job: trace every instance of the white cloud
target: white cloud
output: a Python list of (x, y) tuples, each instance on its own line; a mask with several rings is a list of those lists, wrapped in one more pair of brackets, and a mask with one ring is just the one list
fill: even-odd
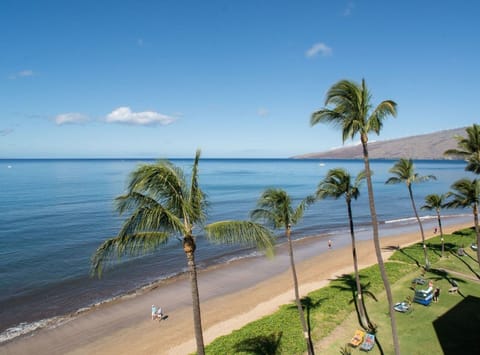
[(310, 58), (315, 56), (319, 54), (323, 56), (330, 56), (332, 53), (332, 49), (325, 44), (320, 42), (321, 43), (315, 43), (312, 47), (307, 50), (305, 54), (307, 58)]
[(55, 121), (57, 125), (69, 124), (80, 123), (85, 122), (89, 120), (88, 117), (82, 114), (78, 113), (63, 113), (65, 114), (60, 114), (55, 117)]
[(10, 134), (13, 133), (14, 130), (10, 128), (5, 128), (7, 129), (1, 129), (0, 132), (0, 136), (5, 136)]
[(347, 6), (343, 13), (343, 16), (350, 16), (355, 6), (356, 5), (352, 2), (349, 2), (347, 5)]
[(128, 107), (119, 107), (106, 116), (106, 122), (111, 123), (120, 123), (138, 125), (156, 125), (154, 124), (166, 125), (170, 124), (176, 120), (174, 117), (151, 111), (138, 112), (134, 112)]
[(21, 78), (30, 77), (35, 75), (33, 71), (31, 70), (23, 70), (21, 71), (16, 73), (9, 76), (10, 79), (14, 79)]
[(268, 116), (269, 112), (270, 111), (265, 108), (262, 107), (257, 110), (257, 115), (261, 117), (264, 117)]

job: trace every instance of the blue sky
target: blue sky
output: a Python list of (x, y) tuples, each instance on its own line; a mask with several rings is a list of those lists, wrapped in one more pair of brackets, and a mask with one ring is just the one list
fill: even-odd
[(340, 132), (326, 125), (308, 126), (311, 113), (323, 106), (326, 90), (338, 80), (347, 79), (359, 82), (364, 77), (373, 95), (373, 103), (392, 98), (398, 105), (398, 118), (387, 119), (380, 137), (372, 136), (370, 140), (382, 140), (466, 126), (479, 121), (480, 39), (480, 4), (476, 1), (268, 1), (264, 0), (212, 1), (93, 1), (1, 0), (0, 5), (0, 158), (193, 157), (195, 150), (201, 147), (204, 157), (286, 157), (342, 146)]

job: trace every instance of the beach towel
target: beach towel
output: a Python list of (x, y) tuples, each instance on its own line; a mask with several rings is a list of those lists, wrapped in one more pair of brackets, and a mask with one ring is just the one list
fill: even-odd
[(351, 340), (349, 344), (354, 347), (356, 347), (360, 345), (363, 341), (365, 334), (365, 332), (361, 330), (356, 330), (354, 335)]
[(375, 343), (375, 338), (374, 334), (367, 333), (363, 342), (360, 347), (360, 349), (364, 351), (371, 351)]

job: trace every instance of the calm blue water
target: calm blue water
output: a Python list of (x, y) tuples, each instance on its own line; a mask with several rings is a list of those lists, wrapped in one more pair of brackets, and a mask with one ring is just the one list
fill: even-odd
[[(185, 269), (185, 257), (178, 241), (174, 239), (163, 249), (152, 255), (125, 261), (109, 272), (100, 280), (89, 278), (90, 257), (103, 240), (116, 235), (123, 221), (113, 209), (113, 199), (124, 192), (128, 175), (142, 161), (136, 160), (0, 160), (0, 332), (10, 327), (68, 313), (140, 287), (156, 280), (174, 275)], [(200, 182), (210, 201), (209, 221), (228, 219), (246, 219), (261, 192), (268, 187), (283, 187), (298, 201), (313, 192), (330, 167), (344, 167), (354, 175), (363, 169), (363, 161), (335, 161), (263, 159), (203, 159), (200, 163)], [(411, 206), (405, 185), (384, 185), (394, 161), (373, 161), (372, 166), (377, 211), (380, 222), (386, 225), (409, 223), (412, 216)], [(305, 237), (315, 234), (339, 233), (346, 230), (346, 213), (344, 200), (320, 202), (308, 210), (303, 221), (295, 228), (295, 237)], [(425, 194), (446, 192), (455, 180), (469, 175), (464, 170), (464, 163), (455, 161), (418, 161), (415, 169), (422, 175), (434, 174), (438, 180), (415, 185), (414, 192), (418, 206), (422, 205)], [(199, 238), (197, 257), (200, 267), (252, 252), (233, 246), (213, 246)], [(366, 187), (364, 186), (361, 197), (353, 205), (355, 222), (358, 230), (367, 229), (370, 220)], [(173, 160), (176, 164), (189, 170), (192, 160)], [(445, 214), (469, 214), (470, 210), (460, 211), (444, 211)]]

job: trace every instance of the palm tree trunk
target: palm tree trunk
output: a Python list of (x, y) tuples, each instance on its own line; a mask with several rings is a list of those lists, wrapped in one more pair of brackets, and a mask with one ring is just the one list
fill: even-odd
[(366, 317), (366, 313), (364, 307), (364, 303), (362, 299), (363, 297), (362, 291), (359, 274), (358, 265), (354, 227), (351, 206), (351, 201), (347, 199), (347, 206), (351, 238), (352, 253), (354, 268), (355, 279), (357, 292), (357, 303), (361, 324), (365, 329), (369, 329), (369, 325)]
[(478, 204), (476, 203), (474, 203), (473, 207), (474, 219), (475, 229), (477, 240), (477, 260), (480, 267), (480, 249), (478, 248), (480, 245), (480, 230), (479, 226), (478, 209)]
[(186, 236), (183, 241), (183, 245), (187, 258), (188, 267), (190, 275), (191, 286), (192, 300), (193, 315), (195, 338), (196, 338), (197, 354), (200, 355), (205, 355), (203, 336), (202, 326), (201, 321), (200, 304), (198, 287), (196, 265), (194, 252), (196, 247), (195, 242), (192, 236)]
[(365, 169), (368, 192), (369, 202), (372, 224), (373, 234), (373, 238), (377, 260), (379, 266), (380, 272), (385, 289), (389, 307), (389, 312), (392, 331), (392, 336), (395, 353), (396, 355), (400, 355), (399, 341), (398, 337), (393, 300), (392, 294), (381, 253), (381, 248), (379, 240), (378, 223), (375, 206), (373, 188), (371, 177), (371, 173), (368, 154), (367, 144), (368, 138), (366, 134), (362, 134), (361, 138), (363, 151)]
[(423, 226), (418, 214), (414, 200), (411, 185), (407, 185), (408, 187), (409, 194), (411, 201), (412, 207), (420, 229), (421, 235), (424, 254), (425, 264), (425, 269), (428, 270), (429, 268), (429, 263), (428, 259), (427, 248), (425, 242), (425, 238), (424, 233)]
[(291, 238), (291, 231), (290, 226), (287, 226), (286, 235), (288, 240), (289, 252), (292, 273), (294, 285), (295, 298), (298, 311), (301, 323), (308, 352), (309, 355), (314, 355), (314, 351), (312, 342), (310, 338), (310, 334), (306, 322), (304, 314), (302, 305), (300, 299), (298, 287), (298, 282), (294, 260), (292, 243)]
[(441, 220), (440, 210), (438, 208), (436, 209), (438, 222), (440, 232), (441, 240), (441, 256), (443, 259), (444, 253), (444, 241), (443, 230)]

